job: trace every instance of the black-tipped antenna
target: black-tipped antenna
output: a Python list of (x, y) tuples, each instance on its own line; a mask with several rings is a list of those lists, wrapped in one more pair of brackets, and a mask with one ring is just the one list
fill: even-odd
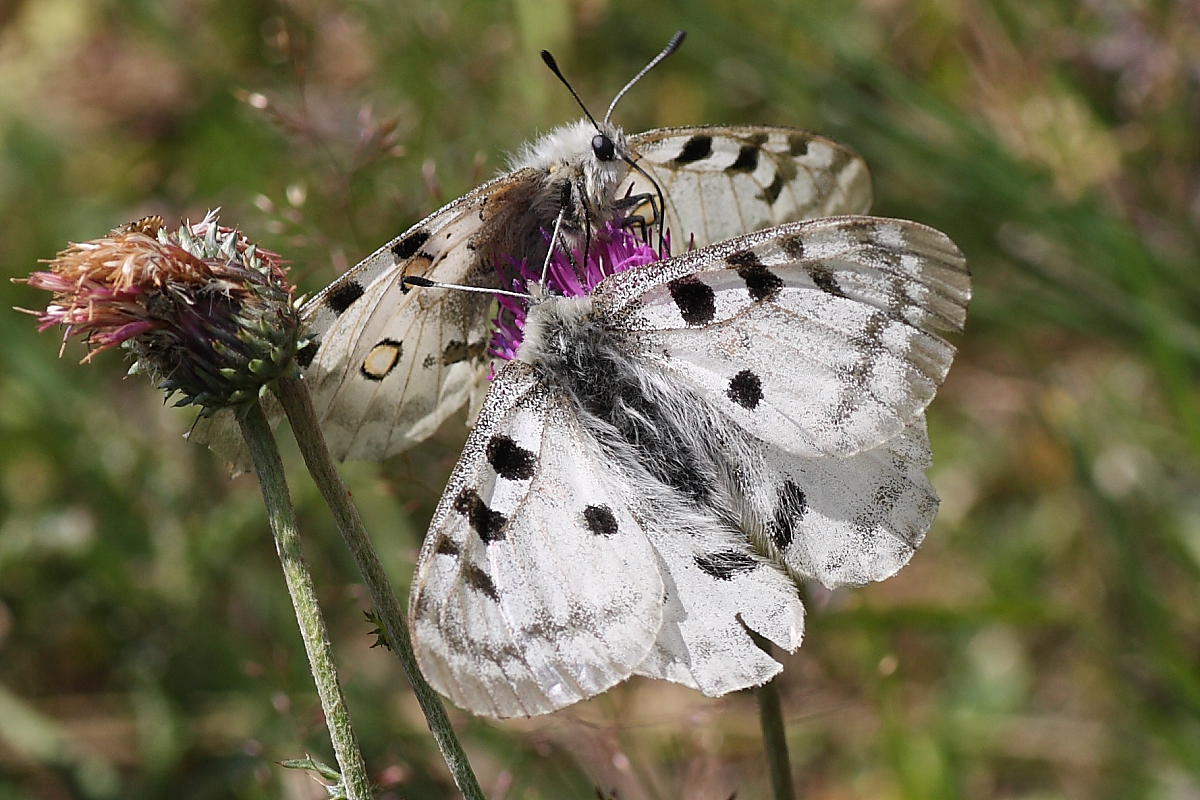
[(504, 290), (435, 281), (418, 276), (404, 276), (401, 280), (402, 285), (429, 288), (451, 289), (485, 294), (502, 295), (526, 299), (530, 298), (529, 294)]
[(541, 55), (542, 59), (547, 66), (560, 81), (564, 84), (593, 125), (599, 131), (599, 126), (595, 119), (587, 108), (578, 94), (562, 73), (553, 56), (548, 50), (542, 50)]
[(686, 37), (686, 31), (678, 30), (661, 52), (656, 56), (619, 91), (612, 101), (604, 118), (606, 124), (610, 119), (612, 114), (618, 103), (629, 90), (634, 85), (653, 68), (664, 60), (678, 49)]

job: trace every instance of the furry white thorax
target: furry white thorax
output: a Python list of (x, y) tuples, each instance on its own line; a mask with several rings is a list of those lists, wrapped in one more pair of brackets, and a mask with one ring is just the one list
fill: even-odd
[(527, 313), (522, 341), (515, 357), (536, 366), (547, 351), (560, 349), (563, 344), (547, 341), (547, 334), (561, 336), (562, 330), (580, 326), (594, 308), (591, 296), (561, 297), (542, 294), (540, 285), (535, 285), (530, 288), (536, 290)]
[(629, 166), (620, 156), (630, 156), (624, 131), (610, 122), (598, 122), (599, 131), (613, 142), (616, 157), (608, 161), (600, 161), (593, 152), (592, 141), (598, 132), (589, 120), (583, 119), (554, 129), (531, 143), (526, 143), (510, 161), (510, 170), (532, 168), (545, 173), (545, 177), (534, 204), (540, 218), (553, 220), (557, 216), (564, 179), (570, 183), (573, 204), (580, 204), (578, 193), (583, 189), (582, 208), (571, 209), (575, 218), (586, 208), (594, 220), (605, 220), (609, 215), (617, 188), (628, 174)]

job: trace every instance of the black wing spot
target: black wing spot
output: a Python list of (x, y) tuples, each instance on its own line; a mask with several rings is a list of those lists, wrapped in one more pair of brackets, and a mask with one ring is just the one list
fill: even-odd
[(537, 461), (535, 453), (516, 444), (512, 438), (498, 434), (492, 436), (486, 447), (486, 455), (489, 462), (500, 477), (510, 480), (525, 480), (532, 477)]
[(816, 287), (829, 294), (839, 297), (844, 297), (846, 296), (829, 268), (817, 265), (812, 265), (808, 269), (811, 278)]
[(484, 571), (473, 565), (468, 564), (463, 567), (463, 575), (465, 583), (471, 588), (482, 593), (490, 599), (494, 601), (498, 601), (498, 593), (492, 580)]
[(735, 268), (745, 283), (748, 291), (754, 301), (772, 300), (778, 295), (783, 285), (783, 280), (764, 265), (755, 253), (750, 250), (735, 252), (726, 258), (726, 262)]
[(704, 325), (712, 321), (715, 316), (715, 291), (692, 274), (672, 281), (668, 285), (668, 289), (684, 320), (690, 326)]
[(784, 237), (779, 240), (782, 248), (787, 255), (796, 260), (802, 260), (805, 256), (805, 244), (802, 236), (800, 234)]
[(755, 409), (764, 397), (760, 378), (750, 370), (741, 370), (731, 380), (727, 392), (727, 396), (736, 403), (749, 410)]
[(326, 305), (337, 315), (341, 315), (356, 301), (364, 294), (364, 287), (356, 281), (350, 281), (333, 290), (325, 299)]
[(483, 361), (486, 356), (487, 340), (483, 340), (470, 344), (456, 340), (451, 340), (444, 349), (441, 358), (442, 364), (447, 366), (470, 359), (479, 362)]
[(758, 562), (750, 555), (735, 551), (724, 551), (701, 556), (696, 556), (694, 560), (700, 569), (715, 578), (722, 580), (731, 580), (735, 575), (752, 571), (757, 568)]
[(735, 268), (752, 267), (763, 267), (762, 262), (754, 251), (748, 249), (734, 252), (725, 257), (726, 263)]
[(712, 137), (706, 135), (692, 136), (685, 144), (674, 160), (675, 164), (687, 164), (705, 159), (712, 155)]
[(398, 259), (405, 260), (413, 256), (430, 238), (430, 233), (423, 230), (418, 230), (403, 238), (391, 247), (391, 251)]
[(809, 137), (797, 134), (788, 135), (789, 154), (793, 157), (807, 155), (809, 143)]
[(303, 369), (307, 368), (315, 358), (319, 348), (319, 342), (315, 341), (310, 342), (298, 351), (295, 357), (297, 364)]
[(771, 183), (760, 192), (756, 197), (769, 205), (773, 205), (778, 199), (784, 185), (784, 179), (782, 171), (777, 171)]
[(770, 528), (772, 539), (779, 550), (785, 550), (793, 541), (795, 533), (796, 525), (803, 517), (807, 510), (807, 502), (805, 493), (792, 480), (788, 480), (778, 489), (777, 502)]
[(380, 381), (393, 371), (403, 352), (402, 341), (386, 338), (375, 345), (368, 354), (360, 367), (360, 372), (363, 377), (373, 381)]
[(435, 547), (435, 553), (453, 557), (457, 557), (460, 553), (461, 549), (457, 543), (445, 536), (440, 536), (437, 541)]
[(726, 167), (726, 172), (752, 172), (757, 168), (760, 150), (757, 145), (743, 145), (739, 150), (738, 156), (733, 163)]
[(442, 361), (443, 365), (449, 365), (466, 360), (469, 354), (469, 348), (465, 342), (456, 340), (451, 340), (444, 349), (442, 355)]
[(606, 505), (590, 505), (585, 508), (583, 513), (585, 521), (589, 529), (594, 535), (603, 536), (615, 535), (618, 531), (618, 525), (612, 510)]
[(428, 354), (422, 361), (422, 367), (428, 369), (433, 367), (436, 365), (437, 361), (436, 357), (432, 354)]
[(455, 499), (453, 506), (454, 510), (466, 517), (470, 525), (485, 544), (505, 539), (506, 534), (502, 531), (508, 520), (505, 516), (488, 508), (486, 504), (479, 496), (475, 490), (470, 488), (464, 488)]

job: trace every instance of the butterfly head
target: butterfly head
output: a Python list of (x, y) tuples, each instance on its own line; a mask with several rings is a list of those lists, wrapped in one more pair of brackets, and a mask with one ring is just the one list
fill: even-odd
[[(514, 167), (540, 167), (549, 171), (549, 176), (541, 197), (561, 197), (559, 209), (565, 211), (570, 233), (576, 233), (585, 226), (602, 225), (612, 217), (616, 188), (631, 169), (643, 172), (636, 164), (623, 132), (611, 120), (615, 108), (624, 95), (654, 67), (677, 50), (685, 38), (684, 31), (677, 31), (668, 44), (615, 95), (602, 120), (597, 120), (562, 72), (552, 54), (545, 50), (540, 53), (545, 64), (569, 91), (584, 113), (586, 119), (553, 132), (530, 148)], [(564, 142), (565, 146), (554, 147), (553, 139), (566, 130), (587, 140)], [(546, 159), (535, 157), (544, 141), (551, 157), (558, 156), (559, 163), (546, 163)], [(554, 176), (565, 167), (567, 174)]]
[(579, 233), (588, 222), (596, 229), (611, 216), (613, 198), (620, 183), (628, 175), (630, 154), (625, 132), (615, 124), (582, 119), (555, 129), (526, 147), (513, 162), (514, 169), (531, 168), (542, 174), (542, 182), (535, 205), (539, 219), (551, 222), (564, 207), (568, 233)]

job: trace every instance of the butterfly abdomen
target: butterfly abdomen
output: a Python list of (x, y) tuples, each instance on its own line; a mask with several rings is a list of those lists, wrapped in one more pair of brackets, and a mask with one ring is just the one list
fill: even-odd
[(572, 401), (584, 426), (610, 456), (628, 473), (640, 475), (643, 483), (657, 484), (662, 488), (647, 487), (648, 495), (665, 491), (690, 504), (704, 507), (723, 518), (729, 517), (733, 503), (715, 445), (718, 421), (706, 402), (687, 389), (673, 385), (639, 363), (635, 345), (595, 316), (589, 297), (549, 299), (532, 307), (526, 328), (526, 338), (518, 357), (536, 367), (546, 384), (558, 389)]

